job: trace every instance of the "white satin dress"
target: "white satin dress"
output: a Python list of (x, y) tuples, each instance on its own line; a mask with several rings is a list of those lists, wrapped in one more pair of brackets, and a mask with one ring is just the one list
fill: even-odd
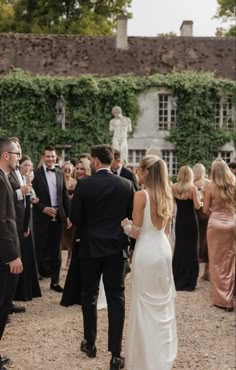
[(144, 217), (140, 235), (136, 243), (132, 265), (131, 278), (132, 282), (131, 287), (131, 304), (129, 316), (126, 344), (126, 370), (171, 370), (177, 353), (177, 341), (175, 311), (175, 290), (172, 271), (172, 254), (171, 247), (163, 228), (162, 230), (158, 230), (152, 223), (150, 215), (150, 202), (148, 192), (145, 190), (146, 198), (146, 203), (144, 211)]

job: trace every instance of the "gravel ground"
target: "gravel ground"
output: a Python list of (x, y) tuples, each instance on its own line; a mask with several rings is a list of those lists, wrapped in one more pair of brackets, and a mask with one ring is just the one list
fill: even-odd
[[(11, 356), (12, 363), (7, 369), (24, 370), (109, 370), (110, 355), (107, 351), (107, 310), (98, 311), (98, 336), (96, 345), (98, 350), (97, 359), (88, 359), (86, 355), (80, 352), (80, 343), (82, 339), (82, 314), (80, 306), (66, 308), (59, 305), (61, 295), (49, 289), (49, 279), (43, 279), (41, 283), (43, 297), (21, 305), (27, 306), (27, 313), (11, 315), (11, 323), (7, 326), (1, 344), (1, 354)], [(176, 302), (176, 309), (178, 332), (178, 355), (174, 366), (174, 370), (229, 370), (236, 369), (235, 352), (235, 312), (229, 313), (211, 306), (210, 295), (210, 282), (199, 280), (196, 292), (178, 292)], [(129, 310), (130, 274), (126, 280), (126, 309)], [(62, 281), (65, 277), (66, 270), (62, 267)], [(125, 340), (127, 324), (126, 320), (124, 335)]]

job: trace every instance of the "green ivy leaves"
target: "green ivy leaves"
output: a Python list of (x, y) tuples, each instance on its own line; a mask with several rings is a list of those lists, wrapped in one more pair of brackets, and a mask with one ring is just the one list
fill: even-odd
[[(82, 76), (78, 78), (64, 78), (45, 76), (32, 76), (20, 70), (16, 70), (0, 80), (0, 135), (19, 136), (21, 141), (24, 153), (31, 155), (36, 164), (40, 160), (42, 148), (47, 144), (62, 145), (68, 144), (72, 147), (65, 152), (68, 158), (78, 156), (80, 152), (89, 151), (92, 145), (111, 142), (111, 136), (109, 132), (109, 122), (112, 117), (111, 111), (113, 106), (118, 105), (122, 107), (123, 114), (129, 116), (134, 128), (139, 111), (138, 95), (142, 92), (152, 89), (159, 90), (165, 88), (172, 92), (177, 98), (177, 127), (171, 130), (167, 139), (175, 144), (179, 165), (186, 164), (193, 164), (199, 161), (208, 166), (219, 147), (231, 140), (236, 141), (236, 131), (228, 133), (214, 127), (214, 104), (217, 98), (224, 96), (231, 96), (236, 102), (236, 89), (233, 81), (218, 78), (211, 73), (187, 72), (141, 77), (129, 75), (102, 78), (95, 76)], [(56, 118), (57, 110), (56, 106), (59, 99), (62, 99), (65, 106), (65, 115), (66, 129), (62, 129)]]

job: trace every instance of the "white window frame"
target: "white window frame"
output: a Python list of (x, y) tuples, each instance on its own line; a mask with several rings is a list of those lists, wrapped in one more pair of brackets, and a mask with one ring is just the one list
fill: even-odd
[(215, 115), (214, 114), (215, 126), (217, 128), (222, 128), (227, 131), (236, 131), (236, 108), (234, 104), (233, 103), (232, 97), (220, 97), (215, 103), (214, 111)]
[(140, 149), (130, 150), (129, 148), (128, 153), (128, 164), (132, 165), (137, 166), (142, 158), (146, 155), (146, 149)]
[(169, 130), (172, 128), (176, 127), (176, 97), (172, 94), (165, 92), (159, 92), (157, 96), (157, 112), (158, 122), (157, 122), (159, 131), (160, 130)]
[(176, 155), (176, 151), (174, 150), (165, 150), (165, 149), (161, 151), (161, 154), (162, 158), (166, 163), (168, 170), (169, 175), (170, 177), (175, 176), (177, 176), (178, 170), (178, 163)]
[(233, 160), (233, 151), (228, 151), (230, 150), (226, 151), (222, 150), (223, 151), (219, 151), (218, 154), (217, 158), (221, 158), (222, 159), (228, 164)]

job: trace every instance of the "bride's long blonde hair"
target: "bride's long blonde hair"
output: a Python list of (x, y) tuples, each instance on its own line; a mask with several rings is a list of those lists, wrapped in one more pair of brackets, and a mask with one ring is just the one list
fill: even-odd
[(173, 205), (173, 199), (172, 192), (170, 184), (168, 177), (168, 173), (166, 163), (162, 159), (157, 156), (153, 155), (147, 155), (141, 160), (140, 165), (141, 170), (147, 170), (147, 174), (144, 185), (151, 191), (156, 205), (157, 216), (166, 220), (171, 217), (172, 213)]
[(216, 160), (212, 162), (211, 171), (211, 177), (212, 181), (216, 186), (219, 190), (220, 194), (220, 197), (224, 200), (231, 203), (235, 208), (236, 206), (236, 188), (235, 177), (224, 160), (220, 159), (216, 159)]

